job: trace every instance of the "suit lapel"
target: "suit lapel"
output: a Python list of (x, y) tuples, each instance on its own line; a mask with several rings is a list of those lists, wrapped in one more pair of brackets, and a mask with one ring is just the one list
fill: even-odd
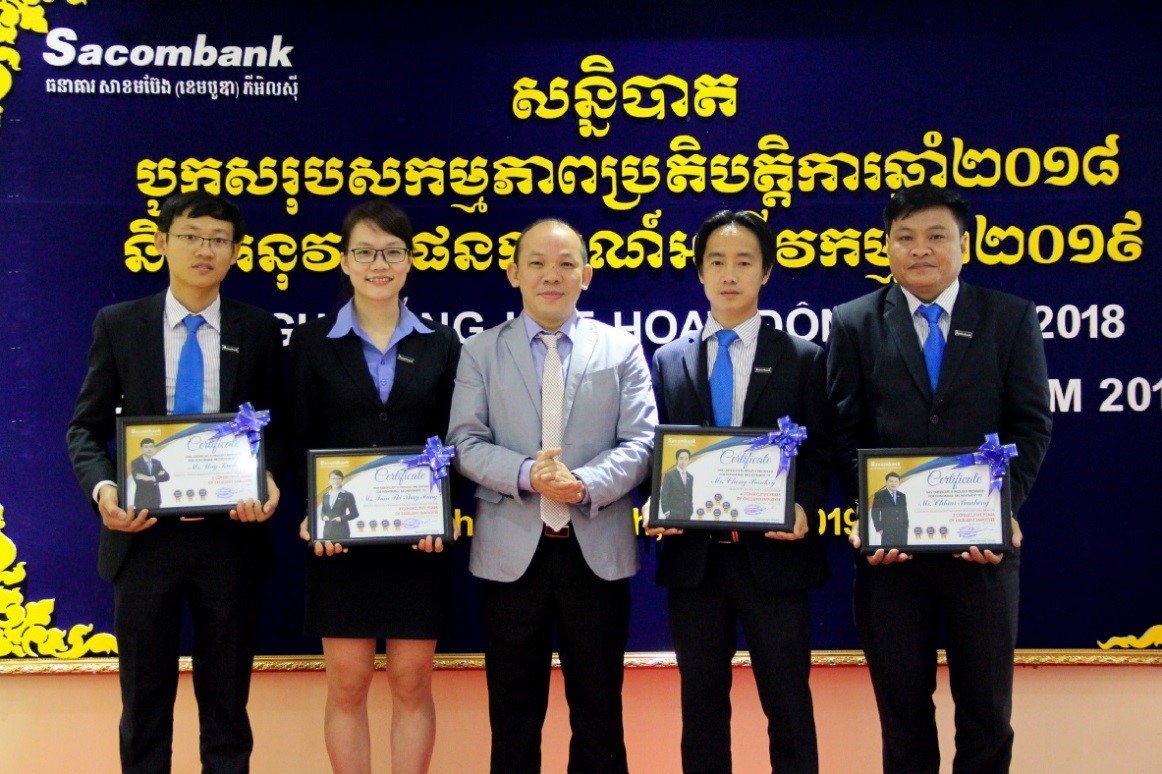
[(383, 404), (369, 370), (364, 356), (362, 340), (351, 331), (341, 337), (327, 339), (331, 344), (337, 357), (346, 371), (352, 383), (356, 385), (360, 395), (371, 402), (376, 406), (382, 408)]
[(219, 357), (220, 378), (219, 405), (219, 412), (231, 412), (236, 408), (233, 393), (241, 356), (241, 320), (238, 308), (227, 299), (223, 298), (221, 305), (221, 326)]
[(568, 375), (564, 391), (563, 428), (568, 428), (572, 407), (579, 387), (595, 349), (596, 341), (596, 336), (590, 324), (583, 317), (578, 323), (574, 330)]
[(705, 419), (713, 418), (713, 411), (708, 381), (708, 371), (704, 343), (699, 335), (693, 334), (683, 349), (681, 357), (686, 376), (689, 382), (689, 388), (696, 397)]
[(976, 296), (973, 288), (962, 282), (950, 316), (949, 334), (941, 367), (940, 378), (937, 387), (937, 395), (945, 392), (948, 386), (955, 378), (959, 368), (972, 341), (971, 337), (955, 335), (958, 330), (972, 333), (979, 320), (979, 310), (975, 302)]
[(748, 419), (758, 403), (761, 395), (786, 353), (786, 342), (780, 338), (783, 334), (765, 324), (761, 324), (759, 329), (755, 356), (745, 398), (741, 424), (749, 427)]
[(412, 385), (416, 382), (415, 377), (419, 365), (423, 360), (423, 353), (428, 341), (432, 339), (430, 334), (410, 333), (398, 342), (396, 353), (395, 373), (391, 390), (386, 405), (389, 410), (399, 403), (411, 390)]
[(165, 387), (166, 368), (164, 342), (164, 314), (165, 292), (153, 297), (147, 306), (141, 322), (145, 335), (137, 336), (137, 361), (145, 365), (140, 371), (141, 377), (146, 381), (145, 390), (150, 405), (148, 410), (151, 415), (165, 415), (167, 405)]
[(884, 312), (884, 321), (908, 370), (917, 386), (925, 396), (931, 398), (932, 394), (926, 367), (907, 302), (897, 284), (889, 289), (885, 299)]
[(523, 319), (519, 316), (510, 321), (500, 335), (501, 346), (507, 349), (536, 412), (538, 435), (541, 422), (541, 393), (529, 342), (525, 333)]

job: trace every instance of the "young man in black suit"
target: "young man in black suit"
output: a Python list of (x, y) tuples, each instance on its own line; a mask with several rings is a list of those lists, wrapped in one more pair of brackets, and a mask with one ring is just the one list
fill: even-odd
[(675, 467), (664, 474), (659, 493), (660, 504), (658, 519), (670, 518), (675, 519), (690, 519), (693, 513), (693, 476), (687, 470), (691, 457), (690, 449), (679, 449), (675, 456)]
[(154, 243), (168, 266), (169, 286), (166, 292), (100, 309), (95, 320), (87, 370), (67, 433), (68, 448), (76, 476), (101, 517), (98, 573), (114, 585), (114, 628), (118, 643), (123, 711), (119, 728), (123, 771), (168, 771), (171, 764), (173, 709), (178, 680), (179, 634), (183, 606), (188, 606), (193, 624), (193, 678), (199, 709), (201, 758), (205, 771), (247, 771), (253, 740), (246, 710), (262, 572), (270, 564), (271, 548), (265, 524), (277, 506), (280, 490), (267, 472), (269, 501), (243, 500), (225, 517), (157, 519), (146, 509), (120, 507), (114, 463), (106, 447), (114, 435), (117, 408), (124, 417), (232, 411), (248, 400), (258, 409), (274, 409), (268, 431), (268, 460), (277, 460), (277, 445), (269, 432), (277, 429), (277, 386), (280, 380), (281, 341), (277, 321), (266, 311), (219, 296), (221, 282), (236, 259), (246, 229), (237, 206), (216, 196), (197, 192), (173, 196), (162, 204)]
[[(741, 621), (768, 727), (771, 767), (780, 772), (817, 772), (818, 759), (812, 700), (808, 683), (811, 655), (808, 614), (808, 588), (822, 584), (828, 575), (820, 538), (807, 519), (823, 502), (829, 478), (829, 453), (823, 350), (815, 344), (788, 335), (758, 315), (759, 294), (771, 275), (777, 246), (768, 225), (753, 213), (721, 211), (704, 222), (694, 238), (694, 263), (711, 308), (702, 333), (684, 336), (659, 348), (653, 357), (652, 374), (661, 423), (773, 428), (784, 415), (809, 429), (797, 458), (794, 531), (759, 533), (651, 528), (650, 532), (665, 534), (657, 575), (658, 584), (668, 588), (669, 620), (680, 673), (683, 726), (681, 746), (684, 771), (731, 771), (730, 716), (731, 661), (737, 649), (736, 626)], [(722, 354), (721, 332), (734, 374), (730, 394), (717, 395), (708, 378)]]
[[(1022, 543), (1015, 517), (1029, 493), (1048, 446), (1052, 424), (1042, 337), (1034, 303), (1006, 294), (973, 286), (957, 279), (968, 248), (969, 206), (959, 194), (926, 183), (895, 192), (883, 214), (893, 284), (838, 307), (833, 312), (828, 355), (828, 395), (837, 413), (837, 456), (841, 480), (849, 497), (858, 497), (857, 448), (980, 446), (987, 433), (998, 433), (1002, 443), (1015, 443), (1019, 451), (1009, 470), (1015, 549)], [(1011, 698), (1017, 624), (1019, 551), (1000, 556), (975, 548), (958, 555), (918, 555), (881, 548), (865, 560), (857, 557), (855, 620), (865, 649), (881, 719), (884, 771), (938, 771), (939, 751), (932, 696), (936, 686), (937, 626), (943, 622), (956, 722), (954, 771), (1007, 772), (1012, 753)], [(852, 544), (859, 547), (858, 531), (852, 528)]]
[(154, 458), (156, 451), (156, 442), (149, 437), (140, 441), (141, 455), (133, 460), (130, 465), (130, 473), (134, 480), (134, 507), (139, 510), (160, 507), (161, 503), (160, 483), (168, 481), (171, 477), (158, 460)]

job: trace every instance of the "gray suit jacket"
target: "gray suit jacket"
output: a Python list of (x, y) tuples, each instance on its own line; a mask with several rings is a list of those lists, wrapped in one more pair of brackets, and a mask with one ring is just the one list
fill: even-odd
[[(519, 491), (518, 480), (521, 465), (541, 448), (540, 384), (521, 316), (476, 335), (465, 342), (458, 367), (447, 442), (457, 446), (456, 466), (464, 477), (476, 483), (477, 506), (469, 569), (476, 577), (503, 582), (516, 581), (526, 572), (542, 534), (539, 494)], [(630, 492), (648, 476), (657, 412), (648, 367), (639, 343), (631, 334), (583, 317), (576, 328), (565, 393), (562, 461), (587, 485), (590, 503), (571, 507), (571, 522), (586, 561), (596, 575), (608, 581), (628, 577), (638, 570)]]

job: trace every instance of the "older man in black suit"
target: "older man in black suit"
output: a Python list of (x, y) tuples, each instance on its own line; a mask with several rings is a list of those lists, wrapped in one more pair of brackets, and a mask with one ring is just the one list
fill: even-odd
[(873, 529), (881, 534), (879, 543), (885, 546), (900, 548), (908, 544), (908, 516), (906, 495), (898, 490), (901, 481), (900, 474), (891, 471), (885, 477), (885, 486), (875, 493), (870, 513)]
[[(828, 353), (828, 394), (837, 412), (837, 445), (841, 481), (850, 498), (858, 497), (857, 449), (980, 445), (987, 433), (998, 433), (1003, 443), (1015, 443), (1019, 453), (1009, 469), (1015, 550), (1022, 541), (1015, 517), (1029, 493), (1048, 446), (1052, 426), (1043, 342), (1033, 302), (961, 282), (958, 277), (968, 249), (969, 207), (957, 192), (923, 184), (895, 192), (884, 212), (887, 250), (895, 283), (834, 309)], [(881, 719), (884, 770), (937, 772), (940, 764), (932, 696), (936, 685), (937, 627), (944, 624), (951, 688), (956, 707), (956, 750), (953, 771), (1007, 772), (1012, 751), (1011, 698), (1017, 620), (1019, 551), (1001, 556), (975, 548), (958, 555), (910, 555), (893, 547), (856, 561), (855, 619), (866, 653)], [(857, 529), (852, 530), (852, 543), (858, 547)]]

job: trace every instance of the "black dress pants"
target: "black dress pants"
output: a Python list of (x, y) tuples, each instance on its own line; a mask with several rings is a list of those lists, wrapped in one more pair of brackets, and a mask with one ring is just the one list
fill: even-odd
[(486, 675), (492, 736), (491, 771), (505, 774), (540, 773), (542, 728), (547, 710), (554, 626), (559, 638), (559, 652), (572, 734), (569, 751), (569, 772), (622, 774), (628, 770), (622, 718), (622, 690), (625, 649), (627, 645), (630, 598), (628, 578), (609, 582), (596, 576), (587, 564), (574, 535), (563, 539), (543, 536), (526, 573), (515, 582), (483, 581)]
[(125, 562), (114, 581), (115, 618), (114, 629), (118, 641), (122, 706), (120, 745), (122, 769), (126, 772), (169, 772), (171, 768), (174, 702), (178, 685), (180, 631), (183, 608), (188, 606), (193, 626), (193, 683), (199, 712), (200, 750), (204, 772), (248, 772), (253, 739), (246, 709), (253, 661), (254, 637), (259, 608), (261, 561), (236, 534), (236, 530), (250, 528), (217, 519), (189, 522), (167, 519), (135, 536)]
[(939, 772), (940, 759), (933, 696), (936, 685), (938, 626), (944, 625), (951, 694), (955, 704), (956, 751), (952, 770), (958, 773), (1008, 772), (1014, 734), (1010, 723), (1019, 591), (1019, 554), (1011, 554), (998, 565), (976, 565), (951, 556), (919, 555), (904, 563), (874, 567), (858, 557), (854, 602), (857, 628), (866, 653), (880, 717), (883, 745), (884, 772)]
[(740, 620), (747, 642), (761, 704), (768, 721), (769, 755), (773, 771), (780, 772), (818, 772), (818, 752), (809, 679), (811, 653), (808, 618), (808, 594), (807, 590), (765, 591), (757, 585), (744, 544), (711, 544), (702, 583), (696, 588), (670, 588), (668, 597), (669, 619), (681, 678), (682, 728), (682, 761), (685, 774), (731, 772), (731, 703), (732, 661), (737, 649), (736, 627)]

